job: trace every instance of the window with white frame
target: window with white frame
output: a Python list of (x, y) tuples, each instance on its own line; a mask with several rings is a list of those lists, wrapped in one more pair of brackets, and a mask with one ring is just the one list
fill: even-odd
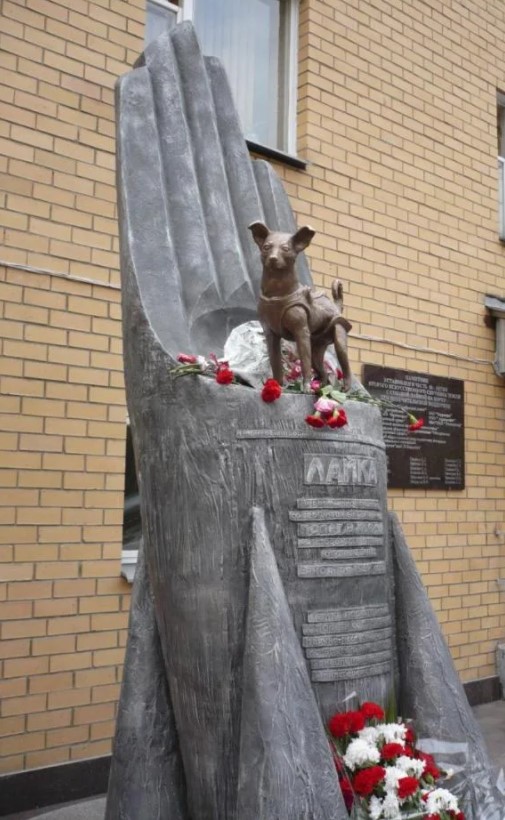
[(497, 100), (497, 125), (498, 147), (498, 164), (499, 186), (499, 238), (505, 242), (505, 94), (498, 91)]
[(189, 19), (193, 22), (205, 54), (220, 57), (225, 67), (246, 138), (257, 145), (296, 154), (296, 115), (298, 0), (186, 0), (176, 3), (165, 0), (148, 0), (146, 38), (148, 42), (180, 19)]
[(173, 27), (179, 20), (181, 9), (178, 3), (170, 2), (167, 0), (147, 0), (146, 5), (146, 15), (145, 40), (146, 44), (160, 36), (164, 31)]

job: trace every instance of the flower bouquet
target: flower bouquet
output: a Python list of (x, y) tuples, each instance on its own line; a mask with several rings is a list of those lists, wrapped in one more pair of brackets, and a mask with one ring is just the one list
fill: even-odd
[(458, 820), (464, 820), (464, 813), (459, 809), (457, 797), (439, 784), (447, 775), (438, 768), (433, 757), (416, 748), (413, 727), (400, 720), (393, 722), (384, 722), (384, 710), (376, 703), (363, 703), (358, 710), (337, 713), (328, 721), (328, 732), (342, 792), (347, 807), (353, 820)]

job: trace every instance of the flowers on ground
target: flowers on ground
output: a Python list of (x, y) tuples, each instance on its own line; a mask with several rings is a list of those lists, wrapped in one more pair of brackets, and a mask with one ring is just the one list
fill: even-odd
[(384, 710), (378, 704), (366, 702), (356, 711), (335, 713), (328, 722), (328, 729), (342, 793), (347, 808), (350, 813), (355, 808), (360, 816), (366, 816), (374, 820), (400, 820), (409, 818), (419, 820), (466, 820), (459, 808), (457, 798), (450, 792), (436, 783), (443, 775), (431, 755), (425, 754), (416, 748), (414, 731), (402, 721), (384, 723)]

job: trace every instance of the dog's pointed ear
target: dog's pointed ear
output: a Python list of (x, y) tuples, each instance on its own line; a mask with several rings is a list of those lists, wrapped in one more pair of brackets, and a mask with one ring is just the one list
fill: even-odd
[(291, 238), (294, 250), (298, 253), (305, 249), (311, 242), (316, 232), (309, 226), (304, 226), (299, 229), (296, 232)]
[(266, 238), (270, 232), (267, 226), (263, 223), (258, 221), (251, 223), (248, 227), (252, 234), (253, 238), (257, 245), (261, 248)]

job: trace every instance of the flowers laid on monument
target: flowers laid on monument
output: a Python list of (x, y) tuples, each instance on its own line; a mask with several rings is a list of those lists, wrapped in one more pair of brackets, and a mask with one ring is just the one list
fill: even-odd
[(216, 374), (215, 378), (217, 383), (223, 385), (228, 385), (234, 381), (234, 372), (230, 369), (226, 363), (223, 363), (218, 366), (216, 370)]
[(261, 392), (261, 397), (263, 401), (267, 403), (271, 403), (277, 400), (281, 396), (282, 392), (282, 387), (274, 378), (269, 379), (265, 382)]
[(214, 354), (210, 354), (209, 361), (202, 356), (198, 356), (182, 353), (178, 353), (177, 360), (180, 364), (171, 370), (175, 377), (185, 375), (203, 375), (213, 377), (218, 384), (223, 385), (229, 385), (235, 381), (235, 374), (230, 368), (228, 362), (222, 359), (218, 360)]
[(328, 731), (343, 797), (349, 812), (354, 811), (353, 816), (382, 820), (466, 820), (459, 808), (457, 799), (451, 792), (437, 784), (444, 774), (437, 766), (432, 756), (417, 749), (413, 729), (400, 720), (396, 722), (385, 722), (384, 710), (377, 704), (369, 702), (363, 704), (358, 710), (337, 713), (328, 720)]
[[(326, 427), (333, 429), (344, 427), (349, 422), (343, 404), (352, 400), (373, 404), (381, 409), (394, 408), (406, 414), (408, 419), (408, 430), (413, 432), (422, 428), (425, 423), (423, 418), (418, 419), (404, 408), (385, 401), (375, 399), (362, 389), (357, 389), (346, 392), (342, 391), (343, 372), (338, 368), (334, 368), (326, 361), (325, 366), (330, 384), (323, 386), (318, 378), (311, 379), (311, 392), (315, 396), (313, 412), (305, 417), (306, 424), (316, 429)], [(190, 354), (180, 353), (177, 357), (179, 364), (171, 370), (174, 377), (185, 375), (201, 375), (213, 378), (219, 385), (229, 385), (233, 383), (245, 383), (234, 371), (227, 360), (217, 358), (213, 353), (207, 358)], [(283, 361), (286, 384), (284, 388), (273, 378), (266, 379), (261, 389), (261, 398), (266, 403), (272, 403), (279, 399), (283, 393), (303, 393), (303, 380), (300, 362), (291, 351), (284, 355)]]

